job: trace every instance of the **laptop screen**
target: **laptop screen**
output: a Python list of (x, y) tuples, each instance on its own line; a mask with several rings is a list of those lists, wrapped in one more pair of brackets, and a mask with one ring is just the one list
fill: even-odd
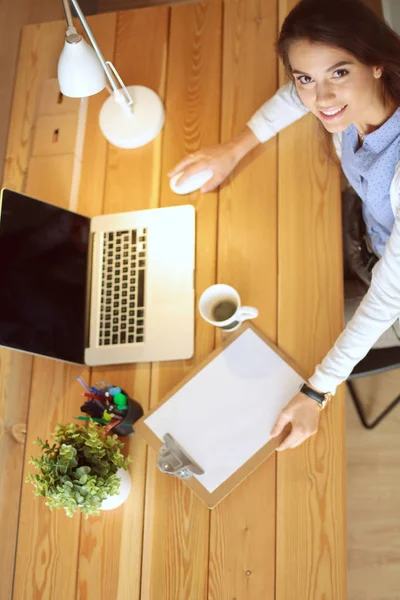
[(86, 293), (89, 250), (90, 219), (60, 208), (8, 190), (3, 190), (0, 220), (0, 345), (77, 363), (84, 363)]

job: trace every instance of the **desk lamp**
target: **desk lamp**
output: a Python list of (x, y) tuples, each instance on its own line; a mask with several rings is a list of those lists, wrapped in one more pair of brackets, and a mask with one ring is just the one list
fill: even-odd
[[(58, 78), (61, 94), (70, 97), (79, 98), (94, 95), (106, 87), (110, 91), (110, 96), (105, 102), (100, 110), (99, 121), (100, 129), (107, 140), (115, 146), (127, 149), (140, 147), (148, 143), (156, 137), (164, 125), (165, 119), (165, 113), (163, 103), (157, 94), (151, 89), (141, 86), (130, 86), (126, 87), (114, 66), (110, 61), (105, 61), (100, 49), (76, 0), (63, 0), (65, 14), (67, 26), (65, 44), (59, 59), (58, 68)], [(77, 31), (74, 26), (71, 11), (72, 5), (90, 42), (91, 47)]]

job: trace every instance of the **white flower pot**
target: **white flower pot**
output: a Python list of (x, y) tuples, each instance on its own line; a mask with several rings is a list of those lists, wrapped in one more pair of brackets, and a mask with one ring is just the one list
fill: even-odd
[(129, 472), (123, 469), (119, 469), (116, 474), (121, 480), (120, 487), (120, 493), (110, 496), (103, 501), (100, 507), (100, 510), (110, 510), (114, 509), (118, 507), (124, 503), (128, 497), (131, 489), (131, 478)]

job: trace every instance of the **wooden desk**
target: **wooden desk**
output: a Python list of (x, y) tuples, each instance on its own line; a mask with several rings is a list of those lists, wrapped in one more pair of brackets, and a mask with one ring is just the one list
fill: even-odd
[[(78, 375), (94, 382), (106, 378), (125, 387), (146, 407), (156, 405), (168, 390), (215, 347), (215, 330), (196, 316), (196, 354), (192, 361), (124, 366), (90, 370), (1, 350), (1, 409), (3, 428), (0, 450), (2, 475), (1, 514), (3, 549), (0, 570), (4, 599), (91, 600), (341, 600), (345, 598), (345, 472), (343, 395), (341, 391), (323, 415), (318, 435), (297, 449), (270, 458), (211, 513), (183, 484), (156, 471), (155, 457), (135, 435), (129, 441), (133, 487), (129, 500), (118, 510), (87, 521), (50, 512), (40, 500), (34, 501), (31, 487), (23, 483), (20, 501), (21, 472), (25, 478), (34, 438), (48, 436), (58, 422), (70, 421), (81, 403)], [(177, 204), (183, 200), (170, 192), (166, 173), (183, 155), (210, 144), (228, 140), (279, 86), (277, 63), (273, 48), (278, 24), (290, 8), (287, 2), (248, 0), (211, 1), (97, 16), (89, 20), (106, 58), (112, 58), (126, 84), (144, 84), (156, 90), (166, 103), (167, 123), (159, 139), (135, 152), (108, 147), (97, 126), (98, 111), (106, 96), (101, 94), (90, 99), (78, 210), (87, 215)], [(256, 325), (310, 373), (331, 345), (342, 327), (342, 305), (339, 180), (338, 169), (327, 162), (310, 118), (305, 118), (245, 160), (229, 183), (217, 194), (190, 196), (197, 210), (197, 249), (196, 296), (217, 280), (238, 287), (243, 301), (261, 309)], [(29, 26), (23, 31), (4, 184), (19, 191), (24, 189), (36, 103), (43, 80), (55, 76), (59, 50), (63, 42), (64, 23)], [(13, 423), (28, 423), (25, 449), (11, 433)]]

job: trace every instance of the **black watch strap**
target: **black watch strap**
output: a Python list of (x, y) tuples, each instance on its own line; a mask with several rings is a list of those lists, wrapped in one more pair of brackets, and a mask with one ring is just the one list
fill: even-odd
[(316, 391), (311, 388), (306, 384), (304, 383), (300, 388), (300, 392), (301, 392), (311, 398), (318, 402), (321, 406), (325, 405), (327, 400), (325, 394)]

